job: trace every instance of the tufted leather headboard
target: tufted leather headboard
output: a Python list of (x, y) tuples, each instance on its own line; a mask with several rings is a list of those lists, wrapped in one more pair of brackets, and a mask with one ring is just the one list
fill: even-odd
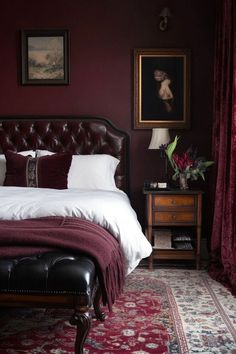
[(129, 194), (129, 138), (128, 134), (118, 129), (110, 122), (104, 118), (92, 117), (68, 116), (42, 116), (38, 117), (30, 116), (9, 116), (5, 117), (0, 117), (0, 154), (8, 150), (16, 151), (42, 149), (50, 150), (55, 152), (70, 151), (74, 154), (109, 154), (121, 160), (116, 171), (115, 179), (117, 187)]

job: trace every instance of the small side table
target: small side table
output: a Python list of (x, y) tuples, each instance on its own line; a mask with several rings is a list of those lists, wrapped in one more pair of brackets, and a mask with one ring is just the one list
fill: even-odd
[[(153, 269), (153, 259), (166, 260), (194, 260), (198, 270), (200, 267), (201, 229), (202, 225), (202, 196), (203, 192), (199, 190), (152, 190), (144, 189), (142, 190), (146, 200), (146, 228), (145, 232), (147, 238), (152, 245), (153, 249), (152, 255), (149, 258), (149, 268)], [(166, 230), (171, 231), (171, 246), (168, 241), (168, 246), (163, 248), (158, 243), (161, 239), (161, 237), (165, 238), (167, 234)]]

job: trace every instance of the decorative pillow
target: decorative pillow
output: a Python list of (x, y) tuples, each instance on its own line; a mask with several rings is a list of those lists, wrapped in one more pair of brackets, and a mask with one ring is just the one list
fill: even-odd
[[(5, 179), (6, 167), (6, 160), (5, 155), (1, 154), (0, 155), (0, 186), (4, 186), (3, 185)], [(16, 153), (24, 156), (31, 155), (33, 157), (35, 157), (35, 151), (31, 150), (26, 150), (28, 151), (24, 151), (18, 152)]]
[(6, 177), (4, 183), (5, 186), (35, 187), (43, 188), (67, 189), (67, 178), (69, 169), (71, 164), (72, 156), (70, 153), (61, 153), (55, 154), (51, 156), (45, 156), (38, 158), (33, 158), (29, 156), (22, 156), (15, 153), (11, 151), (7, 151), (5, 155), (6, 159)]
[[(111, 190), (117, 190), (114, 177), (117, 166), (119, 164), (119, 160), (111, 155), (103, 154), (95, 154), (93, 155), (73, 155), (72, 160), (71, 166), (68, 175), (68, 188), (92, 189)], [(36, 150), (36, 156), (40, 156), (51, 155), (55, 153), (45, 150)]]

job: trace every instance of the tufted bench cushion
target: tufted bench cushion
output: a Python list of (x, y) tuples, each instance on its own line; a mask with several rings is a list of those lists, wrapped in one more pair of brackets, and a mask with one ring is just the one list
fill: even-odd
[(0, 306), (19, 306), (42, 307), (69, 307), (75, 309), (69, 323), (77, 326), (77, 331), (75, 343), (75, 354), (82, 354), (84, 343), (90, 328), (92, 315), (90, 310), (93, 306), (95, 316), (99, 321), (104, 321), (106, 315), (101, 311), (100, 304), (101, 294), (99, 285), (97, 279), (95, 264), (92, 259), (83, 254), (57, 251), (59, 252), (49, 252), (32, 256), (5, 258), (0, 260)]
[(40, 294), (54, 294), (81, 295), (87, 299), (87, 303), (90, 304), (93, 291), (95, 284), (95, 266), (91, 258), (84, 255), (74, 255), (70, 253), (62, 252), (51, 252), (39, 255), (20, 257), (0, 260), (0, 292), (5, 293)]

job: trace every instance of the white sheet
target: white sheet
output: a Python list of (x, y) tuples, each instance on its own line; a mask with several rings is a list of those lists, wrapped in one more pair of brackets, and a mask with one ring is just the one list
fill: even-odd
[(141, 259), (149, 256), (152, 250), (151, 246), (142, 231), (135, 212), (131, 206), (127, 195), (121, 191), (82, 190), (78, 189), (70, 189), (60, 190), (41, 188), (9, 187), (0, 187), (0, 219), (11, 220), (16, 220), (47, 216), (69, 216), (78, 217), (92, 221), (104, 227), (119, 240), (125, 257), (127, 274), (131, 272), (139, 263)]

